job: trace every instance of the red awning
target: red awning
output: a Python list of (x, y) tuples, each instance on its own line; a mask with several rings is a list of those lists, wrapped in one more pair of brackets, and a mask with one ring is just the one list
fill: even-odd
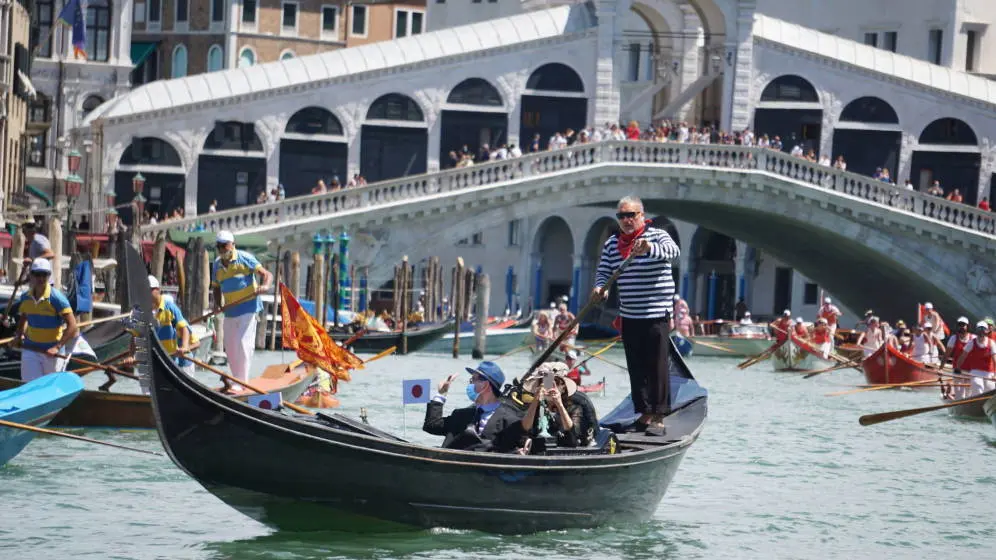
[(12, 237), (10, 233), (4, 232), (0, 232), (0, 248), (5, 248), (7, 249), (12, 248)]

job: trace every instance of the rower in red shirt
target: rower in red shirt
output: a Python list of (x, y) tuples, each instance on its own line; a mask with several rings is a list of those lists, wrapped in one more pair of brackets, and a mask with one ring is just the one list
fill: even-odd
[(968, 374), (972, 376), (971, 383), (967, 394), (961, 394), (962, 398), (978, 395), (996, 389), (996, 342), (989, 339), (989, 331), (988, 324), (984, 321), (979, 321), (976, 325), (976, 338), (967, 342), (956, 364), (955, 371), (966, 370)]
[(812, 343), (822, 355), (824, 359), (828, 359), (832, 350), (832, 333), (828, 324), (828, 320), (824, 317), (820, 317), (817, 321), (812, 333)]
[(786, 341), (791, 327), (791, 310), (786, 309), (781, 317), (770, 323), (770, 325), (777, 342), (782, 343)]
[(797, 317), (793, 325), (793, 335), (797, 338), (804, 340), (809, 340), (809, 332), (804, 321), (801, 317)]
[(818, 318), (822, 318), (826, 319), (832, 340), (837, 330), (838, 318), (843, 314), (838, 307), (832, 304), (832, 299), (826, 296), (818, 313)]

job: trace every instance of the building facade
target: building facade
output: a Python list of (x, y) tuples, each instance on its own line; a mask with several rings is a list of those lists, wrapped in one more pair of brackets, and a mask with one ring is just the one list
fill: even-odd
[[(0, 227), (6, 226), (8, 221), (15, 220), (26, 208), (27, 203), (24, 191), (24, 168), (26, 157), (25, 149), (27, 144), (25, 133), (28, 114), (28, 102), (35, 95), (30, 78), (30, 22), (29, 3), (24, 0), (0, 0), (0, 113), (0, 198)], [(7, 248), (8, 239), (0, 238), (0, 248)]]

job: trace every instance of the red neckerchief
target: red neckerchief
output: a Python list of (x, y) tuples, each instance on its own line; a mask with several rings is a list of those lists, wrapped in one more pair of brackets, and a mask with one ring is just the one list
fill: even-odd
[(629, 257), (631, 251), (635, 240), (641, 236), (645, 231), (646, 228), (651, 224), (651, 220), (645, 220), (643, 226), (639, 229), (629, 234), (620, 231), (618, 235), (617, 248), (620, 254), (624, 259)]

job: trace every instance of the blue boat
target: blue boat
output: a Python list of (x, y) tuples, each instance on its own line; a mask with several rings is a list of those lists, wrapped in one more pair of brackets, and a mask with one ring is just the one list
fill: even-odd
[[(60, 411), (71, 403), (84, 389), (83, 381), (76, 373), (60, 372), (47, 375), (13, 389), (0, 392), (0, 419), (40, 427), (47, 425)], [(24, 449), (37, 433), (31, 431), (0, 426), (0, 468)]]

